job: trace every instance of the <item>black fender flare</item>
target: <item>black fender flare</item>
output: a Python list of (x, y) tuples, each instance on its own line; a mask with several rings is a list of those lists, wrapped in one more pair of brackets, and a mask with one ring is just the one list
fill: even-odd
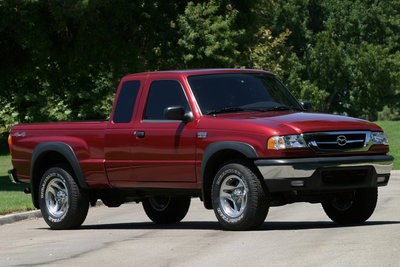
[(82, 171), (80, 167), (79, 162), (74, 151), (71, 146), (65, 143), (61, 142), (44, 142), (46, 143), (41, 143), (36, 146), (32, 154), (30, 175), (31, 179), (32, 195), (33, 202), (36, 208), (37, 206), (38, 208), (37, 197), (38, 192), (35, 189), (33, 180), (38, 166), (37, 162), (40, 162), (42, 157), (48, 152), (56, 152), (63, 156), (67, 161), (71, 167), (75, 175), (76, 181), (81, 188), (90, 188), (86, 182)]
[(220, 151), (227, 150), (231, 150), (236, 151), (242, 154), (246, 157), (250, 159), (257, 159), (258, 155), (256, 151), (253, 146), (247, 143), (235, 141), (220, 141), (218, 142), (212, 143), (206, 147), (202, 159), (201, 169), (202, 189), (202, 198), (206, 207), (206, 208), (210, 208), (210, 203), (207, 203), (206, 198), (206, 192), (205, 194), (206, 188), (205, 189), (206, 172), (205, 174), (206, 167), (211, 157), (216, 153)]

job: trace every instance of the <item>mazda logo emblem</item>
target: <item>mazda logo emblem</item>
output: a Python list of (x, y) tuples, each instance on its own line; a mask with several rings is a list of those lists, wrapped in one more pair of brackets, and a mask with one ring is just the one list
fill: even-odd
[(347, 140), (345, 136), (343, 135), (339, 135), (337, 138), (337, 144), (340, 146), (345, 146), (347, 144)]

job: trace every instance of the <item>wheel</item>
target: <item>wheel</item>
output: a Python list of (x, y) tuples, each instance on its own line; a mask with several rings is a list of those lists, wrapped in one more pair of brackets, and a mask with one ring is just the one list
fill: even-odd
[(143, 200), (142, 204), (145, 212), (150, 219), (154, 222), (158, 224), (170, 224), (180, 222), (186, 215), (189, 209), (191, 198), (189, 197), (151, 197)]
[(53, 167), (47, 170), (42, 177), (39, 187), (39, 203), (42, 215), (48, 225), (53, 229), (68, 229), (80, 227), (87, 215), (89, 206), (89, 200), (87, 194), (80, 189), (71, 175), (71, 173), (64, 165), (59, 167)]
[(342, 193), (338, 194), (331, 199), (322, 203), (322, 207), (329, 218), (336, 223), (341, 224), (357, 224), (365, 222), (373, 213), (376, 206), (377, 200), (377, 188), (372, 188), (358, 189), (352, 192)]
[(221, 168), (216, 175), (212, 187), (212, 201), (215, 215), (222, 226), (229, 230), (248, 230), (258, 228), (264, 221), (267, 215), (269, 208), (269, 194), (263, 188), (260, 180), (252, 170), (245, 165), (240, 163), (228, 163)]

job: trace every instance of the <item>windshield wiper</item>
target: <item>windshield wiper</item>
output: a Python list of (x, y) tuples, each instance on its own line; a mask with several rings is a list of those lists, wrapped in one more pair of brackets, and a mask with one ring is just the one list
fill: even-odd
[(276, 111), (295, 110), (301, 110), (293, 107), (291, 108), (287, 106), (283, 105), (280, 106), (276, 106), (269, 108), (253, 108), (233, 107), (229, 107), (211, 111), (205, 114), (208, 115), (213, 115), (223, 113), (235, 112), (246, 111), (267, 112), (265, 111)]
[(290, 110), (292, 109), (286, 106), (282, 105), (283, 106), (275, 106), (267, 109), (264, 111), (279, 111)]
[(206, 113), (206, 115), (210, 115), (224, 113), (234, 112), (247, 111), (259, 111), (261, 112), (266, 111), (265, 109), (251, 108), (232, 107), (231, 107), (226, 107), (228, 108), (224, 108), (216, 110), (211, 111)]

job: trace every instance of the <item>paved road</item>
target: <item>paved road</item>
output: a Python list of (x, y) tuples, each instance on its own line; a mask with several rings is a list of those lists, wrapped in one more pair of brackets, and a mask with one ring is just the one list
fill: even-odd
[(380, 195), (377, 210), (367, 223), (361, 226), (339, 227), (330, 222), (319, 205), (299, 203), (271, 209), (266, 221), (258, 231), (232, 232), (221, 230), (212, 211), (205, 210), (199, 200), (194, 199), (188, 215), (182, 223), (173, 226), (163, 227), (150, 223), (139, 204), (126, 204), (118, 208), (95, 207), (91, 209), (82, 229), (66, 231), (50, 231), (42, 219), (33, 219), (0, 226), (0, 266), (29, 265), (75, 266), (79, 265), (92, 266), (208, 266), (378, 266), (400, 266), (400, 172), (396, 172), (388, 187), (380, 188)]

